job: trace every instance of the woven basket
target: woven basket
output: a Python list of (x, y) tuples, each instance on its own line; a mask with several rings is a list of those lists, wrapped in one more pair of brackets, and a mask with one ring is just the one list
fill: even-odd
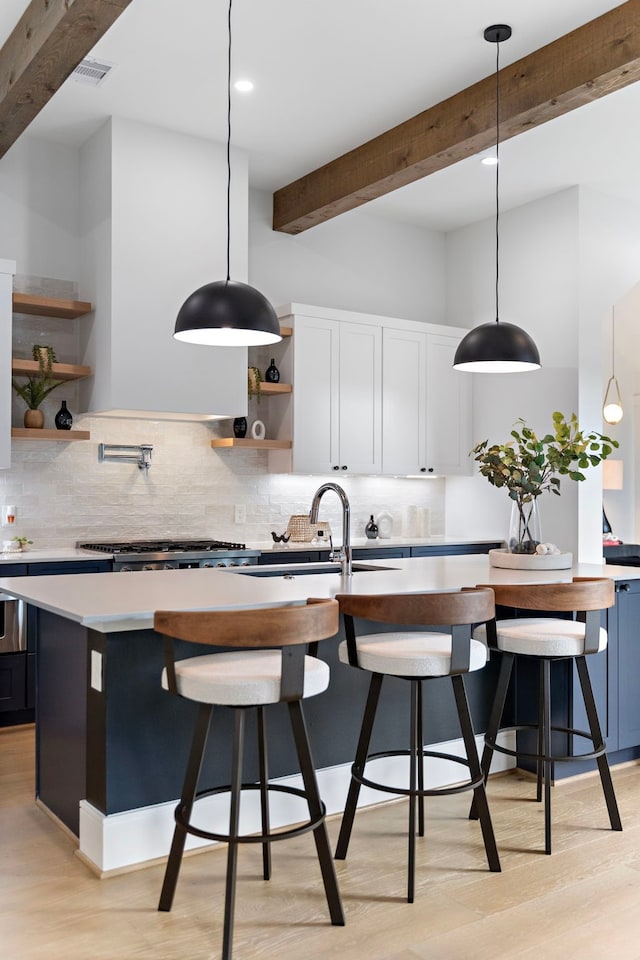
[(304, 515), (292, 515), (289, 520), (286, 533), (290, 535), (291, 542), (310, 542), (318, 538), (318, 531), (322, 531), (324, 535), (323, 539), (328, 540), (331, 533), (331, 529), (328, 522), (320, 522), (313, 524), (309, 523), (309, 518), (307, 514)]

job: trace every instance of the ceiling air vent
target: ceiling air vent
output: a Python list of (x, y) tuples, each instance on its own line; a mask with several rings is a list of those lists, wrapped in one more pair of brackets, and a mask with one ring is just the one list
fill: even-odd
[(87, 57), (80, 62), (71, 75), (76, 81), (96, 86), (102, 83), (115, 65), (106, 61)]

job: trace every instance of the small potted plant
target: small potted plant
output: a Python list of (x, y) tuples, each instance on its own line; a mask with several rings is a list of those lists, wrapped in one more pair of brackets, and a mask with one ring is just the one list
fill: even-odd
[(54, 380), (52, 373), (52, 366), (56, 359), (55, 351), (49, 346), (34, 345), (32, 349), (32, 358), (38, 362), (38, 372), (26, 377), (26, 382), (20, 383), (12, 378), (12, 385), (14, 390), (28, 406), (24, 416), (24, 425), (28, 428), (42, 428), (44, 424), (44, 415), (39, 408), (48, 395), (57, 387), (61, 385), (61, 381)]
[(262, 374), (258, 367), (254, 366), (248, 366), (248, 395), (250, 399), (255, 396), (258, 403), (260, 403), (261, 395), (261, 387), (263, 380)]
[(556, 411), (553, 415), (553, 432), (540, 437), (521, 419), (517, 420), (509, 440), (502, 444), (492, 444), (487, 440), (478, 443), (472, 451), (481, 473), (494, 487), (505, 488), (512, 503), (512, 516), (507, 550), (512, 553), (534, 554), (541, 540), (537, 510), (537, 498), (547, 490), (560, 496), (560, 476), (579, 482), (585, 479), (583, 471), (602, 462), (619, 446), (619, 442), (597, 432), (585, 433), (580, 429), (575, 413), (567, 420), (562, 413)]
[(16, 545), (16, 550), (25, 551), (28, 547), (28, 546), (33, 544), (33, 541), (26, 537), (20, 536), (16, 536), (11, 539)]

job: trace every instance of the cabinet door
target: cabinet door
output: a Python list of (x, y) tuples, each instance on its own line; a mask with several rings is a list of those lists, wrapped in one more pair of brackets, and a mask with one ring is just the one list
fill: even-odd
[(417, 331), (385, 328), (383, 334), (382, 413), (382, 469), (385, 474), (398, 475), (426, 473), (426, 335)]
[(638, 641), (638, 625), (640, 621), (640, 581), (631, 581), (618, 583), (616, 597), (618, 652), (618, 747), (622, 749), (640, 745), (640, 697), (638, 693), (638, 678), (640, 674), (640, 645)]
[(338, 469), (342, 472), (379, 474), (381, 470), (381, 421), (382, 327), (360, 323), (340, 322), (339, 375), (339, 462), (332, 463), (332, 471)]
[(471, 431), (471, 379), (469, 375), (453, 369), (453, 360), (460, 338), (455, 336), (427, 334), (427, 469), (429, 473), (445, 475), (470, 475), (472, 471), (472, 461), (468, 454), (472, 446)]
[(339, 325), (337, 321), (296, 315), (294, 339), (294, 406), (293, 429), (293, 472), (318, 473), (328, 473), (339, 460)]

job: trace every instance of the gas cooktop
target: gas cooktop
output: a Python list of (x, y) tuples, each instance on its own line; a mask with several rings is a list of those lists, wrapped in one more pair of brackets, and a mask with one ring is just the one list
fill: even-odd
[(206, 539), (196, 540), (167, 538), (167, 539), (120, 541), (77, 542), (77, 548), (100, 551), (105, 553), (120, 554), (174, 553), (224, 551), (243, 551), (247, 549), (245, 544), (240, 543)]

